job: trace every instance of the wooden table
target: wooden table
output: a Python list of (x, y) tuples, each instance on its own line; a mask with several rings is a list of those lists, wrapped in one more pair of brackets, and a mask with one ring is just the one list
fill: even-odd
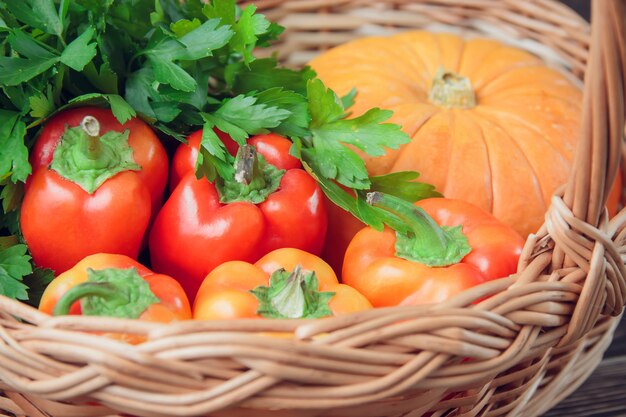
[(580, 388), (557, 406), (542, 417), (626, 417), (626, 318), (624, 318), (616, 331), (614, 339), (603, 360), (597, 369)]

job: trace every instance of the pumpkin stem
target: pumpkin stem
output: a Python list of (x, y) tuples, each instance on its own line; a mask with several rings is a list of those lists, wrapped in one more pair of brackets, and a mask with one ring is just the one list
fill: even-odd
[(443, 107), (452, 108), (468, 109), (476, 106), (475, 92), (470, 82), (469, 78), (461, 76), (451, 71), (445, 70), (440, 66), (429, 90), (429, 101), (433, 104)]

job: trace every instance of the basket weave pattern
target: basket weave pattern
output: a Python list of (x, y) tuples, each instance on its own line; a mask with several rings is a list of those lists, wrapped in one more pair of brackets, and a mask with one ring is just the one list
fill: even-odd
[[(583, 129), (571, 178), (552, 202), (543, 227), (527, 241), (517, 274), (473, 288), (445, 303), (431, 306), (384, 308), (323, 320), (253, 320), (190, 322), (167, 325), (118, 319), (69, 316), (55, 318), (0, 296), (0, 411), (19, 416), (108, 416), (123, 412), (139, 416), (241, 416), (418, 417), (430, 411), (433, 416), (539, 416), (575, 389), (595, 369), (609, 343), (626, 300), (626, 211), (609, 221), (602, 206), (617, 172), (624, 122), (624, 76), (626, 65), (625, 2), (618, 0), (595, 0), (591, 38), (585, 22), (554, 1), (443, 0), (437, 1), (310, 0), (294, 1), (262, 0), (254, 3), (268, 15), (288, 27), (287, 41), (279, 47), (285, 61), (296, 66), (320, 50), (363, 34), (423, 27), (435, 21), (474, 33), (503, 34), (512, 42), (523, 37), (532, 51), (544, 54), (539, 42), (557, 53), (547, 54), (580, 78), (586, 68)], [(134, 347), (96, 334), (101, 332), (125, 332), (146, 336), (147, 342)], [(293, 338), (278, 337), (273, 332), (293, 332)]]

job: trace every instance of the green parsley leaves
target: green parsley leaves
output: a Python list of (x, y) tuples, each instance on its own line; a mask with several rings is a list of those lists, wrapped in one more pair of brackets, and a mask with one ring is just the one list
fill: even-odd
[[(415, 182), (417, 174), (405, 173), (370, 178), (358, 151), (377, 157), (410, 141), (397, 125), (386, 123), (392, 112), (375, 109), (350, 119), (348, 109), (354, 101), (356, 90), (340, 99), (318, 79), (310, 68), (295, 70), (280, 66), (275, 58), (256, 59), (255, 48), (269, 46), (284, 29), (268, 20), (252, 4), (240, 8), (235, 0), (60, 0), (0, 0), (0, 170), (0, 194), (5, 214), (0, 219), (0, 235), (19, 235), (17, 214), (23, 190), (22, 184), (31, 172), (27, 155), (42, 124), (55, 113), (72, 106), (91, 105), (110, 107), (121, 124), (140, 116), (162, 134), (182, 141), (191, 132), (203, 129), (196, 174), (211, 179), (233, 177), (233, 160), (219, 136), (225, 133), (241, 145), (252, 135), (273, 132), (289, 137), (293, 142), (292, 153), (301, 159), (305, 168), (315, 177), (331, 200), (367, 223), (379, 228), (393, 222), (385, 213), (365, 203), (364, 192), (377, 189), (411, 200), (435, 194), (432, 187)], [(22, 278), (28, 274), (32, 297), (50, 278), (50, 273), (32, 269), (25, 245), (16, 244), (0, 251), (0, 286), (3, 294), (22, 299), (27, 295)]]
[(22, 282), (23, 277), (32, 273), (32, 267), (30, 263), (30, 256), (27, 255), (27, 247), (23, 244), (17, 244), (3, 249), (0, 244), (0, 293), (10, 298), (22, 300), (26, 300), (28, 297), (27, 291), (28, 287)]

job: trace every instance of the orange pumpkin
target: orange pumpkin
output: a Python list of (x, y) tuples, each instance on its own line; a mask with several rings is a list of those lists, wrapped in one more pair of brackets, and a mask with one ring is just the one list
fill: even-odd
[[(376, 175), (405, 170), (414, 170), (421, 173), (420, 181), (431, 183), (448, 198), (465, 200), (491, 212), (494, 216), (513, 227), (524, 236), (535, 231), (542, 223), (552, 192), (565, 182), (572, 162), (574, 148), (579, 134), (582, 98), (581, 91), (559, 72), (545, 66), (542, 60), (529, 53), (492, 40), (480, 39), (465, 40), (455, 35), (421, 32), (408, 32), (385, 38), (362, 38), (329, 50), (310, 63), (321, 79), (339, 95), (345, 95), (355, 86), (358, 92), (352, 112), (357, 116), (373, 106), (395, 111), (391, 121), (401, 125), (413, 140), (398, 150), (389, 150), (385, 156), (374, 158), (362, 154), (370, 173)], [(330, 228), (329, 240), (336, 239)]]

